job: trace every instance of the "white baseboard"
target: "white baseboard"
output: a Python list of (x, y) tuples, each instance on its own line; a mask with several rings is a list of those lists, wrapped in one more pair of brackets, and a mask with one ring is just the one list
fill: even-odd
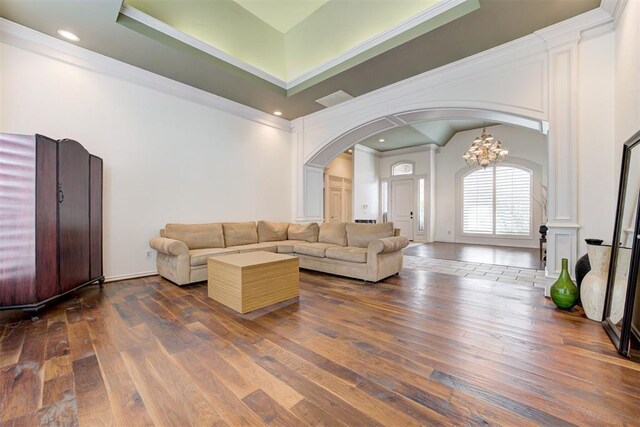
[(145, 272), (128, 274), (116, 275), (112, 276), (108, 276), (105, 278), (105, 282), (111, 282), (120, 281), (124, 280), (137, 278), (151, 276), (156, 275), (159, 273), (156, 271), (148, 271), (150, 272)]

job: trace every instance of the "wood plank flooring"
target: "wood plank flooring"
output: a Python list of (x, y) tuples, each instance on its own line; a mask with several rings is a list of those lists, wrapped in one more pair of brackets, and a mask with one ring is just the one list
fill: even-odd
[(559, 312), (542, 295), (542, 290), (430, 273), (404, 271), (382, 283), (366, 286), (360, 281), (302, 271), (300, 300), (241, 316), (208, 298), (206, 283), (180, 288), (157, 276), (86, 288), (42, 313), (36, 322), (19, 312), (0, 313), (0, 426), (68, 425), (173, 426), (203, 425), (344, 426), (479, 425), (640, 425), (640, 366), (618, 356), (600, 325), (585, 318), (581, 311)]
[(485, 245), (439, 242), (413, 245), (407, 248), (403, 251), (406, 255), (468, 262), (473, 263), (482, 263), (517, 267), (535, 269), (542, 269), (543, 267), (539, 257), (539, 249)]

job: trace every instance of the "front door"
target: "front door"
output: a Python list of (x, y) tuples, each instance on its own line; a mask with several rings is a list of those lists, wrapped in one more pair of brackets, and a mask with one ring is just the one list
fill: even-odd
[(395, 180), (391, 181), (391, 190), (390, 199), (391, 203), (390, 216), (395, 228), (400, 228), (400, 235), (407, 237), (410, 241), (414, 239), (414, 214), (413, 210), (415, 205), (414, 202), (414, 182), (412, 178), (405, 180)]

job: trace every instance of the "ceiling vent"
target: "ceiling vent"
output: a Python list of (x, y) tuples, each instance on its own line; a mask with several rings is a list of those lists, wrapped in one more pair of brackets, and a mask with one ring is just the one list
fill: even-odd
[(331, 107), (340, 104), (354, 98), (350, 95), (342, 90), (340, 90), (321, 98), (316, 100), (316, 102), (326, 107)]

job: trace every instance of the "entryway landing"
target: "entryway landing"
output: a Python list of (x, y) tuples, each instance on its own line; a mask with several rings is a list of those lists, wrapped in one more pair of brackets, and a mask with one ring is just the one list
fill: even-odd
[(509, 247), (503, 247), (436, 242), (428, 244), (413, 244), (404, 250), (404, 269), (439, 273), (484, 280), (495, 281), (506, 284), (517, 284), (543, 288), (554, 280), (545, 277), (544, 271), (540, 267), (538, 250), (533, 249)]
[(434, 242), (435, 243), (415, 244), (405, 250), (403, 254), (414, 256), (456, 261), (464, 261), (470, 263), (478, 263), (517, 267), (527, 269), (542, 269), (539, 253), (538, 249), (530, 248), (510, 247), (486, 245), (454, 243)]

